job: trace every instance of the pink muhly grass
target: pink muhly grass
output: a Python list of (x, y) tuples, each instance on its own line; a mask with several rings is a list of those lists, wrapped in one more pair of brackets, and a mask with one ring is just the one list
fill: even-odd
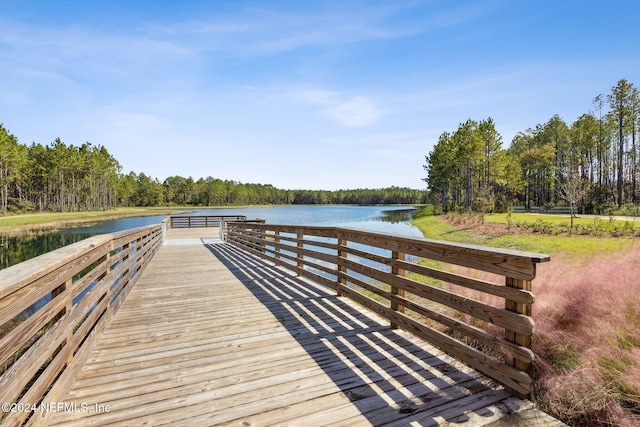
[(596, 370), (588, 368), (582, 368), (571, 372), (549, 378), (544, 383), (546, 390), (544, 400), (543, 409), (571, 425), (580, 426), (634, 426), (634, 422), (615, 399), (611, 397), (602, 378)]
[[(538, 265), (538, 273), (532, 291), (536, 297), (532, 315), (536, 324), (536, 331), (533, 337), (532, 349), (536, 355), (535, 370), (536, 394), (541, 408), (571, 425), (606, 426), (625, 426), (640, 425), (640, 247), (635, 243), (631, 250), (611, 256), (594, 255), (588, 258), (570, 258), (558, 253), (552, 256), (551, 262)], [(504, 307), (504, 300), (457, 286), (449, 285), (450, 290), (496, 307)], [(503, 277), (462, 267), (452, 267), (456, 273), (499, 284), (504, 284)], [(501, 341), (501, 332), (492, 325), (483, 325)], [(464, 321), (472, 323), (471, 317), (465, 314)]]
[(639, 248), (627, 252), (604, 258), (594, 256), (582, 265), (575, 265), (557, 254), (550, 263), (539, 266), (539, 273), (534, 283), (533, 291), (536, 296), (533, 313), (537, 329), (533, 342), (533, 350), (538, 359), (536, 363), (538, 387), (545, 408), (565, 421), (579, 425), (637, 425), (640, 421), (636, 416), (640, 415), (640, 255)]

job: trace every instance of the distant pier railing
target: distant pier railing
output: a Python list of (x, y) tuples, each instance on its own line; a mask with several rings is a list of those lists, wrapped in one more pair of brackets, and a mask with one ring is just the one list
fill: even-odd
[[(534, 355), (530, 348), (535, 327), (530, 311), (535, 298), (531, 291), (537, 264), (549, 260), (548, 255), (398, 236), (344, 228), (240, 223), (228, 222), (228, 242), (333, 289), (388, 319), (392, 325), (412, 332), (479, 371), (503, 384), (512, 393), (527, 399), (532, 393), (531, 369)], [(495, 279), (477, 278), (487, 272)]]
[(170, 215), (165, 222), (167, 227), (174, 229), (187, 229), (196, 228), (217, 227), (219, 232), (219, 237), (222, 241), (226, 241), (227, 235), (227, 222), (233, 222), (256, 223), (265, 223), (264, 219), (247, 220), (247, 217), (243, 215)]
[(26, 421), (37, 424), (37, 419), (29, 418), (44, 416), (46, 404), (59, 402), (62, 396), (57, 394), (69, 383), (81, 365), (81, 361), (88, 355), (92, 341), (108, 323), (147, 264), (162, 244), (164, 223), (119, 232), (95, 236), (50, 252), (0, 271), (0, 401), (3, 405), (0, 414), (0, 424), (21, 425)]
[(243, 215), (226, 215), (222, 216), (210, 215), (206, 215), (202, 216), (196, 215), (191, 216), (187, 215), (173, 215), (169, 217), (169, 226), (172, 228), (195, 228), (219, 226), (221, 222), (232, 221), (243, 221), (247, 219), (247, 217)]

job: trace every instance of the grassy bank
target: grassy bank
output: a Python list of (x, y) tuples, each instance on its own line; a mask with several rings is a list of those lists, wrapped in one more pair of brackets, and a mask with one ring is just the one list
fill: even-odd
[[(532, 347), (536, 356), (536, 397), (541, 408), (571, 425), (587, 426), (627, 426), (640, 425), (640, 301), (640, 240), (636, 237), (615, 237), (548, 235), (528, 231), (512, 230), (519, 234), (489, 235), (477, 233), (482, 228), (432, 215), (423, 210), (414, 218), (414, 224), (421, 229), (427, 238), (485, 245), (546, 253), (551, 255), (551, 262), (539, 265), (538, 274), (533, 284), (533, 292), (537, 296), (532, 312), (537, 325)], [(535, 216), (531, 215), (517, 219), (521, 221), (535, 221)], [(506, 216), (486, 217), (496, 221), (506, 221)]]
[[(490, 246), (551, 254), (561, 253), (566, 256), (587, 256), (595, 254), (613, 254), (619, 251), (630, 250), (634, 245), (634, 238), (615, 238), (589, 235), (547, 234), (534, 231), (533, 227), (524, 228), (531, 233), (520, 233), (524, 229), (514, 224), (532, 224), (539, 220), (546, 221), (553, 221), (558, 224), (566, 222), (568, 218), (562, 218), (528, 214), (513, 214), (514, 223), (511, 227), (512, 233), (507, 232), (503, 235), (490, 235), (471, 232), (475, 228), (468, 226), (470, 222), (478, 223), (480, 217), (471, 217), (464, 215), (457, 215), (458, 221), (444, 221), (441, 216), (431, 215), (428, 210), (418, 212), (414, 217), (413, 224), (420, 229), (426, 238)], [(497, 214), (484, 217), (487, 223), (499, 223), (509, 227), (506, 214)], [(592, 224), (594, 219), (581, 219), (584, 224)], [(633, 228), (639, 231), (640, 222)]]
[(0, 215), (0, 233), (7, 235), (14, 235), (26, 232), (47, 231), (54, 231), (61, 228), (76, 225), (121, 218), (141, 216), (166, 215), (173, 213), (184, 212), (184, 209), (176, 208), (161, 207), (159, 208), (118, 208), (114, 210), (106, 211), (80, 212), (70, 212), (54, 213), (50, 212), (42, 213), (31, 213), (15, 215)]

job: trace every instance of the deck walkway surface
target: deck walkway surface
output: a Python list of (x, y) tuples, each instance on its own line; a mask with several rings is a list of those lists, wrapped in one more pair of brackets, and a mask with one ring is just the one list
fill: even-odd
[(525, 425), (550, 425), (542, 413), (529, 409), (532, 403), (512, 397), (495, 383), (407, 332), (390, 328), (387, 321), (324, 288), (264, 262), (217, 240), (217, 234), (193, 236), (186, 231), (171, 230), (166, 244), (156, 254), (103, 334), (63, 401), (83, 410), (54, 413), (49, 425), (172, 425), (206, 426), (221, 425), (250, 426), (274, 425), (309, 426), (334, 425), (426, 425), (449, 424), (486, 425), (516, 412), (524, 415)]

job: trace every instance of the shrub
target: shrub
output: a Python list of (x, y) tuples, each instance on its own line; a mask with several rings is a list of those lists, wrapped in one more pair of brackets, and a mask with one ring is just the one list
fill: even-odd
[(576, 224), (574, 227), (576, 235), (577, 234), (584, 235), (592, 234), (596, 235), (592, 232), (594, 228), (593, 225), (581, 224)]
[(591, 233), (595, 236), (601, 236), (605, 233), (605, 228), (601, 219), (597, 217), (593, 219), (593, 225), (592, 223)]
[(604, 204), (595, 205), (594, 208), (594, 212), (592, 213), (599, 215), (613, 215), (617, 208), (617, 205), (613, 203), (602, 203)]
[(633, 222), (628, 220), (624, 222), (623, 227), (623, 235), (628, 236), (634, 235), (633, 234), (635, 230), (635, 227)]
[(633, 235), (635, 229), (634, 225), (632, 221), (625, 221), (621, 223), (612, 218), (610, 218), (609, 222), (604, 227), (612, 236), (617, 237)]
[(628, 203), (624, 205), (620, 208), (614, 211), (616, 215), (625, 216), (640, 216), (640, 205), (635, 205), (632, 203)]
[(549, 234), (553, 228), (552, 224), (541, 219), (536, 219), (536, 220), (533, 225), (533, 231), (536, 232), (543, 234)]
[(567, 222), (563, 222), (559, 224), (558, 224), (555, 231), (555, 234), (569, 233), (570, 231), (570, 224)]
[(507, 229), (511, 229), (514, 223), (513, 221), (511, 208), (509, 210), (506, 216), (507, 225)]
[(526, 221), (521, 221), (523, 222), (517, 222), (516, 225), (520, 228), (525, 229), (523, 230), (527, 230), (531, 228), (532, 228), (533, 224), (531, 224)]

